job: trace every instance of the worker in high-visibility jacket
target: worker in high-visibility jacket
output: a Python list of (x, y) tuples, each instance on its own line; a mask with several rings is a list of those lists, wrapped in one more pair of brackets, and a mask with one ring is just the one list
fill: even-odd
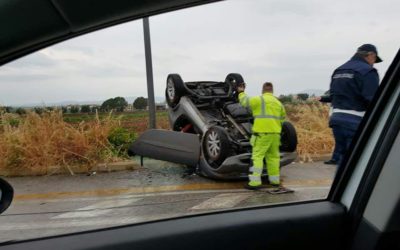
[(264, 158), (266, 159), (266, 163), (269, 181), (274, 186), (280, 186), (280, 150), (279, 152), (282, 124), (285, 120), (286, 114), (284, 107), (278, 99), (273, 94), (273, 85), (269, 81), (263, 84), (261, 96), (248, 97), (244, 91), (245, 89), (245, 84), (239, 84), (237, 90), (240, 104), (245, 107), (250, 109), (254, 118), (250, 143), (252, 147), (252, 157), (253, 165), (250, 169), (249, 174), (249, 182), (245, 187), (252, 190), (259, 189), (263, 183), (261, 179), (264, 163)]

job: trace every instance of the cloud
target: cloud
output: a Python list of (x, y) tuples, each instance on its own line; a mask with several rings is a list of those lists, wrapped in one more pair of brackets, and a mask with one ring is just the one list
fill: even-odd
[[(382, 78), (399, 48), (400, 34), (397, 27), (400, 22), (398, 11), (400, 4), (397, 0), (386, 0), (377, 2), (372, 0), (335, 1), (303, 0), (296, 1), (282, 0), (238, 0), (220, 2), (150, 17), (150, 26), (153, 58), (154, 88), (157, 96), (164, 96), (166, 76), (170, 73), (180, 73), (185, 81), (211, 80), (222, 81), (228, 73), (234, 72), (241, 73), (247, 82), (249, 94), (259, 94), (261, 83), (268, 80), (276, 83), (276, 94), (293, 93), (311, 88), (326, 90), (329, 85), (329, 78), (333, 70), (351, 57), (357, 47), (364, 43), (375, 43), (384, 62), (376, 65)], [(70, 40), (45, 49), (0, 68), (0, 102), (5, 103), (71, 100), (92, 100), (108, 98), (116, 96), (146, 96), (147, 90), (142, 21), (138, 20)]]

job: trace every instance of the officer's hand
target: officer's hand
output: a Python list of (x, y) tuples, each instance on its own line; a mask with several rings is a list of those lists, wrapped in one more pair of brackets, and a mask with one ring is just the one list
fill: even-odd
[(322, 97), (321, 99), (321, 96), (317, 96), (313, 98), (312, 99), (312, 100), (319, 101), (321, 101)]

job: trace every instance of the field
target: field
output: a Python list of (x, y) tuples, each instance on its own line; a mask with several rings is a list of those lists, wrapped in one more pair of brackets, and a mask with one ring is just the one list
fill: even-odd
[[(21, 116), (14, 114), (1, 114), (0, 121), (0, 169), (35, 169), (41, 174), (50, 174), (48, 169), (56, 167), (70, 170), (76, 165), (89, 171), (95, 164), (114, 162), (126, 159), (126, 148), (136, 137), (148, 128), (148, 112), (97, 114), (62, 114), (56, 110), (39, 115), (32, 113)], [(298, 135), (298, 147), (299, 161), (312, 161), (315, 156), (331, 153), (334, 143), (328, 124), (328, 107), (318, 103), (286, 104), (288, 119), (295, 125)], [(169, 123), (166, 111), (159, 111), (156, 118), (157, 122), (157, 128), (169, 129)]]

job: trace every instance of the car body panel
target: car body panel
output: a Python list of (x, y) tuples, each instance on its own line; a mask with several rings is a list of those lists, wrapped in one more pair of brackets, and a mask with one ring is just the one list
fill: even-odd
[(131, 155), (135, 154), (156, 159), (185, 164), (191, 166), (196, 166), (199, 160), (200, 154), (200, 147), (198, 135), (173, 131), (152, 129), (145, 132), (130, 146), (129, 151)]

